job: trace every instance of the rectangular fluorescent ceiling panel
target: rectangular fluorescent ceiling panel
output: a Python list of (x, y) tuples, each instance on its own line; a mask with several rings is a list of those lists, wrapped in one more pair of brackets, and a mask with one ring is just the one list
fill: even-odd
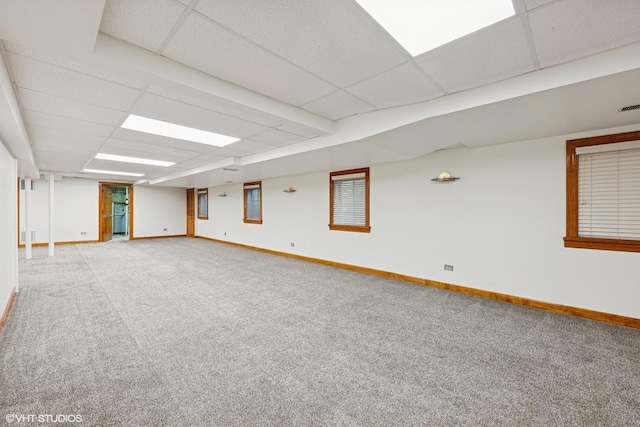
[(124, 156), (107, 154), (102, 153), (98, 153), (94, 159), (115, 161), (131, 163), (149, 165), (167, 167), (175, 165), (175, 162), (162, 161), (149, 159), (140, 158)]
[(121, 127), (127, 129), (158, 135), (205, 144), (220, 147), (222, 147), (240, 140), (239, 138), (219, 134), (162, 121), (130, 114)]
[(392, 36), (412, 55), (416, 56), (481, 29), (515, 14), (512, 0), (364, 0), (356, 1)]
[(137, 173), (122, 172), (116, 171), (101, 170), (93, 169), (83, 169), (84, 174), (85, 173), (102, 174), (114, 175), (129, 176), (140, 177), (144, 175), (145, 174)]

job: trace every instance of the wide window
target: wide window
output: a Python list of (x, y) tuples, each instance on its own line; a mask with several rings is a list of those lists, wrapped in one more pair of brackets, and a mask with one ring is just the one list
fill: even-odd
[(198, 219), (208, 219), (208, 189), (198, 189), (197, 193), (198, 197)]
[(370, 232), (369, 211), (369, 168), (348, 170), (330, 173), (330, 220), (329, 229), (334, 230), (364, 232)]
[(261, 182), (244, 183), (244, 222), (249, 223), (262, 224), (262, 211)]
[(574, 140), (567, 141), (567, 234), (564, 240), (567, 247), (640, 252), (640, 131)]

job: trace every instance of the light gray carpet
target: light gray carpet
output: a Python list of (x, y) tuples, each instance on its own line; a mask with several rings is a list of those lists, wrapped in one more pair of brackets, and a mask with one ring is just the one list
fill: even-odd
[(197, 239), (171, 239), (58, 246), (55, 258), (46, 258), (46, 248), (35, 248), (33, 261), (20, 261), (21, 291), (0, 337), (0, 418), (7, 414), (81, 414), (84, 426), (284, 426), (330, 425), (349, 426), (429, 425), (434, 426), (640, 426), (640, 331), (634, 330), (319, 265)]

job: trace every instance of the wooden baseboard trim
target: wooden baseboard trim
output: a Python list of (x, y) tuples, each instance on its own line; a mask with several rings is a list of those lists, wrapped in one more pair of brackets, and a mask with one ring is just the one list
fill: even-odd
[(169, 238), (186, 237), (186, 234), (183, 234), (179, 235), (169, 235), (163, 236), (165, 235), (159, 236), (153, 236), (135, 237), (131, 238), (130, 240), (143, 240), (154, 239)]
[[(101, 241), (97, 240), (84, 240), (80, 241), (68, 241), (54, 242), (54, 246), (63, 245), (79, 244), (92, 243), (98, 243)], [(32, 247), (39, 247), (48, 246), (49, 242), (40, 242), (36, 243), (32, 243)], [(19, 248), (23, 248), (26, 246), (23, 242), (18, 245)]]
[(7, 319), (12, 306), (16, 296), (16, 290), (14, 287), (13, 289), (10, 296), (6, 306), (3, 312), (2, 317), (0, 317), (0, 330), (3, 327)]
[(506, 302), (568, 315), (636, 329), (640, 329), (640, 319), (602, 312), (536, 300), (452, 284), (375, 269), (293, 254), (232, 242), (201, 236), (194, 237), (217, 242), (287, 257), (312, 262), (393, 279), (406, 281), (484, 298)]

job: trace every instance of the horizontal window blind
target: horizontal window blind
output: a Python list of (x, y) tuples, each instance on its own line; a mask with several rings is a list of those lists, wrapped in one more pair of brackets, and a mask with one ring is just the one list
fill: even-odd
[(340, 225), (345, 225), (366, 226), (366, 181), (364, 176), (360, 178), (340, 179), (341, 177), (335, 177), (339, 178), (333, 181), (333, 224)]
[(260, 206), (260, 188), (257, 187), (245, 188), (246, 206), (246, 219), (258, 220), (261, 219)]
[(606, 238), (629, 240), (640, 240), (640, 148), (626, 148), (615, 151), (578, 153), (578, 236), (583, 237)]
[(198, 216), (201, 217), (208, 217), (208, 192), (204, 191), (205, 192), (199, 191), (198, 192)]

